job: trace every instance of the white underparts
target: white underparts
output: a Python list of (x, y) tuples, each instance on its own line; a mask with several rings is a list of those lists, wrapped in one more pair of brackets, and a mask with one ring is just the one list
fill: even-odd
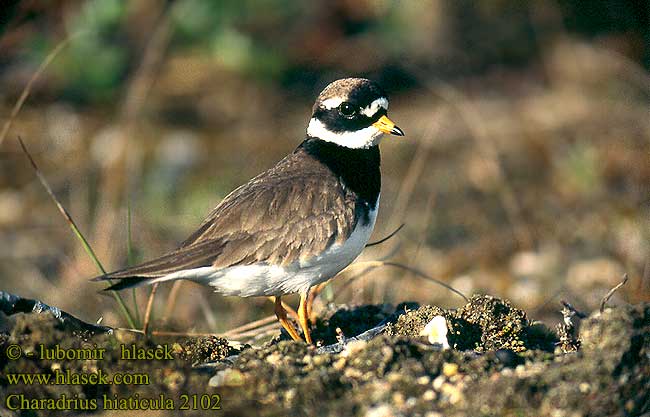
[(308, 137), (309, 136), (321, 139), (325, 141), (332, 142), (345, 147), (358, 149), (363, 148), (367, 148), (379, 144), (383, 132), (371, 125), (371, 126), (355, 131), (334, 132), (327, 129), (325, 125), (318, 119), (312, 118), (309, 123), (307, 130)]
[(379, 200), (374, 209), (369, 212), (369, 222), (363, 225), (360, 220), (348, 239), (342, 244), (334, 244), (319, 255), (310, 259), (297, 261), (286, 266), (260, 264), (225, 268), (205, 267), (186, 270), (155, 279), (153, 283), (180, 279), (185, 279), (214, 287), (215, 291), (222, 294), (241, 297), (279, 295), (298, 292), (303, 293), (309, 288), (333, 277), (355, 260), (364, 248), (372, 233), (376, 218)]

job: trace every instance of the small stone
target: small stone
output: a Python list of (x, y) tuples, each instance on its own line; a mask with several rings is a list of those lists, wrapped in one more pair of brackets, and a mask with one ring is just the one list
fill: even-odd
[(404, 394), (400, 392), (394, 392), (392, 396), (393, 403), (399, 407), (404, 405), (405, 403), (405, 401)]
[(389, 372), (385, 377), (386, 381), (387, 381), (394, 384), (395, 383), (399, 382), (402, 380), (402, 376), (400, 373), (396, 372)]
[(382, 404), (369, 409), (368, 409), (365, 415), (367, 417), (394, 417), (395, 414), (391, 406), (387, 404)]
[(328, 362), (328, 358), (327, 355), (317, 355), (312, 358), (314, 366), (321, 366), (327, 363)]
[(440, 390), (442, 386), (446, 381), (446, 377), (444, 375), (440, 375), (434, 379), (432, 383), (433, 388), (437, 391), (441, 391)]
[(447, 397), (450, 404), (457, 404), (462, 399), (462, 395), (461, 391), (458, 387), (448, 383), (442, 384), (441, 390), (442, 394)]
[(585, 382), (579, 384), (579, 391), (584, 394), (588, 393), (590, 390), (590, 384)]
[(423, 400), (427, 401), (431, 401), (435, 400), (436, 396), (436, 395), (435, 391), (431, 390), (426, 390), (428, 391), (425, 391), (422, 397)]
[(386, 363), (390, 362), (393, 359), (394, 353), (393, 349), (389, 346), (383, 346), (381, 349), (383, 360)]
[(332, 367), (336, 370), (340, 371), (344, 369), (346, 365), (346, 359), (344, 358), (340, 358), (332, 364)]
[(363, 340), (356, 340), (350, 342), (346, 344), (344, 351), (341, 354), (342, 357), (348, 357), (354, 355), (359, 352), (363, 350), (364, 350), (367, 345), (367, 341)]
[(286, 404), (291, 404), (292, 402), (295, 398), (297, 393), (295, 388), (290, 388), (292, 389), (287, 390), (285, 394), (285, 401), (288, 403)]
[(450, 377), (451, 377), (457, 374), (459, 368), (458, 364), (452, 363), (444, 363), (442, 367), (442, 372), (445, 376)]
[(276, 352), (273, 353), (266, 357), (266, 361), (270, 364), (275, 366), (279, 365), (282, 360), (282, 356), (280, 353)]
[(362, 377), (363, 373), (359, 370), (355, 368), (347, 368), (344, 372), (344, 376), (355, 379)]
[(177, 389), (182, 386), (185, 381), (185, 375), (178, 371), (173, 371), (164, 377), (164, 384), (169, 388), (173, 390)]
[(446, 319), (442, 316), (438, 315), (433, 318), (424, 328), (420, 333), (420, 336), (426, 336), (430, 344), (440, 345), (444, 349), (448, 349), (449, 347), (447, 336), (448, 329)]
[(427, 385), (431, 382), (431, 378), (427, 375), (425, 375), (417, 378), (416, 382), (421, 385)]
[(209, 386), (213, 387), (230, 386), (240, 386), (244, 384), (244, 375), (240, 371), (233, 369), (227, 369), (217, 372), (209, 381)]

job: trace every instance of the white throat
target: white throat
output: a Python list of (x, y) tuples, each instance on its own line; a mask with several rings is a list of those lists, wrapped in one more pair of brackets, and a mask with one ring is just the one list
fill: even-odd
[(307, 130), (307, 135), (313, 137), (317, 138), (343, 146), (357, 149), (370, 147), (379, 144), (383, 134), (381, 131), (372, 125), (363, 129), (356, 131), (335, 132), (328, 130), (322, 122), (316, 118), (312, 118), (309, 123)]

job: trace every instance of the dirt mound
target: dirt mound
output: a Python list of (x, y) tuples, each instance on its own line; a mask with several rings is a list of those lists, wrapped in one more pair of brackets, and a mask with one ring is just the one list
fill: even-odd
[[(16, 315), (8, 321), (10, 329), (1, 338), (0, 381), (4, 408), (7, 395), (23, 394), (28, 399), (58, 398), (62, 395), (86, 399), (117, 398), (153, 398), (162, 395), (172, 400), (176, 409), (183, 405), (183, 395), (213, 396), (213, 402), (202, 404), (214, 407), (214, 395), (219, 394), (219, 408), (230, 415), (361, 415), (381, 416), (404, 415), (434, 416), (439, 415), (637, 415), (650, 410), (650, 304), (620, 307), (592, 315), (583, 321), (580, 333), (581, 347), (577, 353), (564, 354), (557, 346), (557, 335), (544, 325), (531, 322), (525, 313), (502, 300), (487, 296), (477, 296), (457, 311), (405, 303), (395, 308), (384, 305), (339, 308), (328, 318), (316, 324), (313, 337), (329, 344), (379, 325), (385, 326), (384, 332), (368, 341), (353, 340), (339, 353), (322, 353), (310, 346), (285, 340), (276, 340), (261, 348), (242, 346), (235, 348), (223, 339), (213, 338), (190, 340), (169, 344), (174, 359), (131, 361), (120, 359), (122, 344), (150, 350), (163, 347), (112, 335), (94, 335), (69, 332), (50, 315)], [(53, 373), (58, 369), (86, 372), (101, 369), (107, 374), (138, 372), (149, 374), (149, 385), (61, 385), (11, 384), (6, 375), (20, 373)], [(8, 346), (19, 344), (24, 352), (38, 352), (41, 347), (81, 348), (94, 345), (107, 349), (102, 360), (86, 361), (53, 360), (24, 357), (17, 360), (7, 359)], [(420, 332), (436, 316), (445, 317), (450, 350), (431, 344)], [(12, 415), (62, 415), (60, 410), (42, 410), (29, 414), (11, 411)], [(104, 411), (100, 400), (95, 413)], [(197, 416), (206, 410), (195, 409)]]

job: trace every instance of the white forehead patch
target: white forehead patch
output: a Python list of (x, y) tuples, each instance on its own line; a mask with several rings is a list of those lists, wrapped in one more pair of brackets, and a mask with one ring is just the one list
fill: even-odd
[(339, 96), (335, 97), (332, 97), (327, 99), (322, 102), (323, 107), (327, 109), (332, 109), (337, 107), (346, 100), (342, 97), (337, 97)]
[(380, 142), (383, 132), (372, 125), (362, 129), (355, 131), (334, 132), (327, 129), (323, 123), (316, 118), (312, 118), (308, 126), (307, 131), (308, 136), (317, 138), (343, 146), (356, 149), (365, 148), (376, 145)]
[(379, 111), (380, 107), (388, 111), (388, 101), (384, 96), (375, 100), (369, 105), (366, 107), (361, 109), (360, 112), (366, 116), (370, 118), (372, 117)]

